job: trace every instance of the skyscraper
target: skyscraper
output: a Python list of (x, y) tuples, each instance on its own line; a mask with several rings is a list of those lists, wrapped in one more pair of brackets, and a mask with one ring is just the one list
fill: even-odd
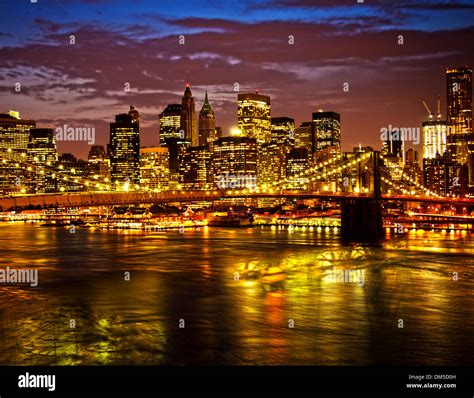
[(35, 127), (35, 121), (31, 120), (21, 119), (19, 113), (11, 110), (8, 114), (0, 114), (0, 158), (0, 194), (3, 195), (15, 192), (21, 192), (22, 188), (26, 190), (25, 185), (24, 170), (20, 167), (15, 167), (15, 160), (21, 159), (26, 157), (30, 136), (30, 130)]
[(169, 183), (169, 155), (168, 148), (164, 147), (149, 147), (140, 149), (141, 179), (141, 186), (156, 191), (160, 191), (168, 189)]
[(52, 193), (57, 190), (56, 179), (52, 177), (52, 173), (48, 171), (57, 167), (58, 156), (55, 137), (53, 129), (44, 128), (30, 129), (30, 140), (28, 146), (28, 162), (38, 166), (33, 169), (30, 177), (28, 193)]
[(458, 68), (448, 68), (446, 72), (447, 84), (447, 122), (448, 126), (447, 137), (447, 145), (448, 151), (451, 157), (451, 161), (460, 165), (468, 163), (469, 151), (474, 151), (474, 140), (472, 136), (472, 69), (467, 67), (460, 67)]
[[(213, 160), (214, 162), (214, 181), (217, 186), (221, 188), (229, 188), (227, 182), (234, 181), (239, 181), (239, 185), (243, 184), (240, 182), (245, 181), (244, 185), (249, 186), (256, 186), (257, 170), (257, 144), (255, 139), (238, 136), (232, 137), (222, 137), (215, 143)], [(243, 186), (238, 187), (243, 188)]]
[(110, 124), (110, 158), (112, 186), (118, 189), (128, 189), (131, 184), (139, 184), (140, 178), (140, 139), (139, 124), (136, 111), (131, 107), (129, 114), (122, 114), (116, 115), (115, 122)]
[(203, 146), (193, 147), (189, 146), (180, 152), (179, 169), (179, 182), (183, 189), (188, 190), (202, 190), (209, 189), (213, 186), (212, 182), (211, 153), (207, 146)]
[(315, 152), (321, 151), (329, 147), (335, 147), (338, 152), (340, 152), (341, 148), (340, 114), (334, 112), (326, 112), (320, 111), (312, 114), (312, 120), (314, 127), (314, 142), (313, 147)]
[(185, 91), (182, 100), (181, 111), (180, 130), (182, 130), (184, 135), (184, 140), (188, 142), (194, 146), (198, 146), (199, 139), (197, 133), (196, 125), (196, 121), (195, 102), (190, 89), (189, 82), (187, 82)]
[(110, 180), (110, 161), (105, 150), (104, 146), (100, 145), (93, 145), (90, 150), (88, 155), (88, 159), (87, 176), (96, 179), (100, 179), (101, 182), (108, 181)]
[(308, 169), (308, 152), (306, 148), (293, 148), (288, 155), (287, 160), (286, 170), (287, 180), (287, 187), (291, 189), (299, 189), (303, 190), (308, 188), (309, 181), (308, 177), (301, 174)]
[(295, 129), (295, 134), (294, 147), (297, 148), (306, 148), (310, 156), (312, 153), (312, 138), (311, 127), (310, 125), (306, 125)]
[(250, 93), (238, 94), (238, 128), (240, 129), (242, 136), (249, 138), (256, 139), (257, 144), (267, 143), (271, 141), (271, 127), (270, 104), (270, 96), (261, 95), (257, 93)]
[(208, 96), (206, 91), (205, 100), (199, 115), (199, 146), (209, 146), (209, 139), (213, 140), (215, 131), (215, 117), (214, 112), (208, 100)]
[(285, 117), (271, 117), (271, 139), (281, 144), (288, 144), (289, 141), (293, 142), (295, 138), (295, 123), (293, 118)]
[(447, 180), (446, 153), (443, 155), (437, 153), (434, 158), (427, 158), (423, 159), (423, 174), (424, 186), (433, 192), (437, 194), (442, 196), (446, 195)]
[(447, 125), (446, 121), (438, 120), (430, 120), (422, 123), (423, 151), (423, 159), (432, 159), (436, 158), (437, 154), (443, 155), (446, 150), (447, 129)]
[[(83, 192), (87, 187), (81, 182), (86, 175), (88, 163), (84, 160), (76, 158), (72, 153), (65, 153), (58, 156), (58, 165), (61, 170), (63, 170), (60, 174), (60, 178), (58, 178), (57, 183), (58, 190), (62, 192)], [(95, 186), (90, 187), (99, 190), (99, 185), (102, 186), (101, 182), (97, 182)]]
[(181, 137), (180, 133), (181, 125), (181, 111), (182, 109), (181, 104), (168, 104), (159, 117), (160, 127), (159, 133), (160, 145), (163, 146), (168, 146), (169, 139), (175, 139), (179, 140)]
[(258, 152), (258, 183), (262, 186), (266, 185), (272, 187), (274, 182), (278, 182), (282, 180), (286, 177), (286, 157), (290, 150), (289, 145), (281, 144), (274, 140), (269, 143), (261, 145)]

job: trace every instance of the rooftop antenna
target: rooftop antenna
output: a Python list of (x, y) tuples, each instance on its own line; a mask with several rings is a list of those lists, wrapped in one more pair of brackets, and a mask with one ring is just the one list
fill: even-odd
[(186, 87), (189, 87), (189, 71), (186, 71)]

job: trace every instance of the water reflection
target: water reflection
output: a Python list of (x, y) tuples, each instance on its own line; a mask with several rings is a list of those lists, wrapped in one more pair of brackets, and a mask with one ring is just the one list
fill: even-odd
[[(377, 247), (341, 244), (337, 234), (306, 230), (250, 229), (209, 229), (146, 233), (78, 229), (74, 235), (66, 229), (22, 225), (0, 224), (1, 267), (34, 268), (39, 269), (39, 286), (1, 285), (0, 334), (3, 343), (0, 358), (2, 364), (72, 365), (109, 364), (418, 364), (471, 364), (473, 355), (473, 275), (474, 236), (461, 234), (413, 233), (406, 238), (395, 236)], [(328, 272), (358, 275), (364, 271), (364, 283), (328, 277)], [(130, 272), (130, 282), (124, 279), (125, 272)], [(179, 328), (180, 319), (185, 321), (185, 328)]]

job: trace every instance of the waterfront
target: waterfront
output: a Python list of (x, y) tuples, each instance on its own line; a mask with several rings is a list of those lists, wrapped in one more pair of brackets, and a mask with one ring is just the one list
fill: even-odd
[[(474, 352), (474, 235), (463, 233), (411, 232), (407, 235), (394, 235), (375, 246), (343, 244), (336, 231), (268, 228), (219, 229), (206, 227), (181, 231), (146, 232), (129, 230), (111, 231), (78, 228), (72, 235), (66, 228), (42, 228), (38, 225), (0, 223), (1, 267), (38, 269), (39, 287), (0, 284), (1, 297), (0, 310), (1, 364), (24, 365), (163, 364), (314, 365), (419, 364), (471, 364)], [(336, 282), (327, 279), (327, 270), (364, 270), (364, 284)], [(273, 290), (261, 282), (260, 275), (270, 267), (281, 269), (285, 284)], [(130, 282), (124, 279), (125, 272), (130, 272)], [(458, 272), (458, 281), (453, 280), (453, 272)], [(179, 328), (180, 320), (184, 320), (185, 328)], [(401, 318), (404, 328), (398, 328)]]

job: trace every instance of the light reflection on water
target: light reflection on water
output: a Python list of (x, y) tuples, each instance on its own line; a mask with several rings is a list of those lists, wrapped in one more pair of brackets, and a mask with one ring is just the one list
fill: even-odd
[[(74, 235), (66, 229), (2, 223), (0, 227), (1, 268), (39, 268), (39, 287), (0, 285), (0, 312), (1, 364), (43, 365), (100, 364), (310, 364), (318, 365), (351, 364), (472, 364), (474, 321), (474, 235), (411, 232), (408, 237), (393, 236), (377, 246), (345, 245), (334, 232), (261, 228), (237, 229), (209, 229), (146, 233), (135, 231), (108, 231), (77, 229)], [(332, 283), (326, 272), (333, 269), (365, 271), (364, 287), (354, 283)], [(277, 287), (262, 283), (261, 276), (271, 266), (285, 282)], [(124, 281), (125, 271), (131, 272), (131, 281)], [(186, 322), (184, 330), (177, 327), (181, 318)], [(458, 272), (459, 280), (453, 282), (453, 272)], [(69, 327), (73, 318), (77, 327)], [(405, 328), (397, 328), (401, 319)]]

